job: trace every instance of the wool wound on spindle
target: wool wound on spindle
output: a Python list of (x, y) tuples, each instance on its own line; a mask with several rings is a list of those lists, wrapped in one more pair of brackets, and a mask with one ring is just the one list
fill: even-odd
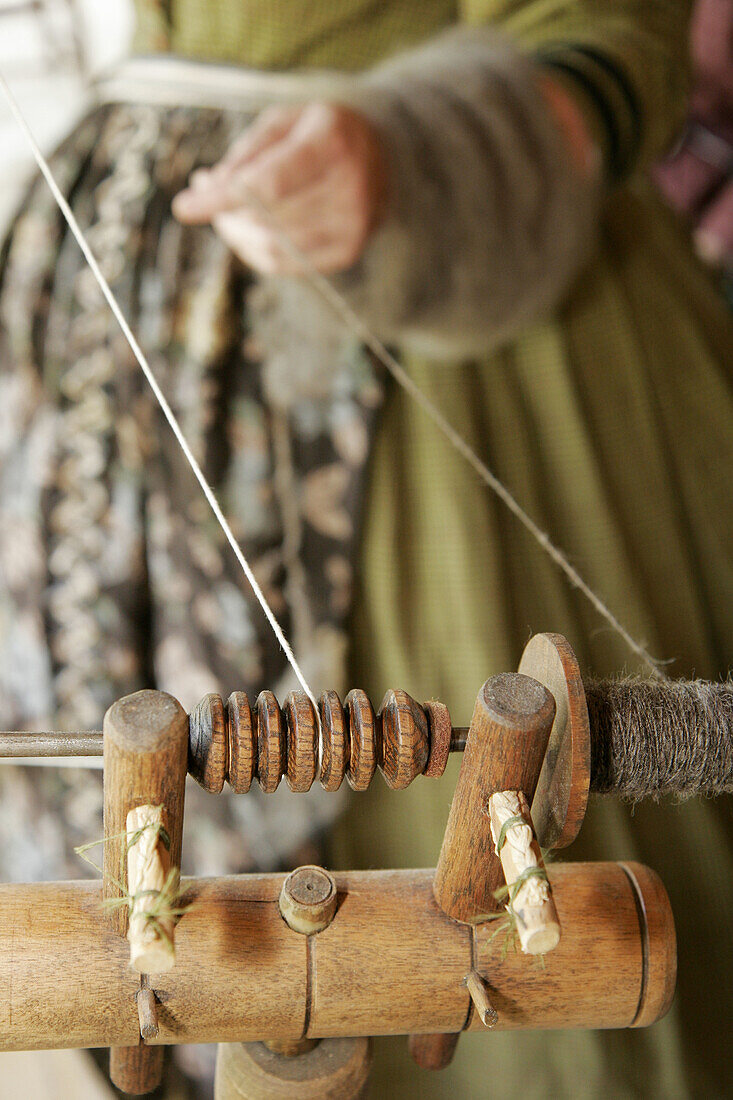
[(637, 678), (585, 682), (591, 737), (591, 791), (612, 794), (633, 800), (671, 794), (684, 797), (733, 793), (733, 680), (720, 683), (702, 681), (653, 681)]

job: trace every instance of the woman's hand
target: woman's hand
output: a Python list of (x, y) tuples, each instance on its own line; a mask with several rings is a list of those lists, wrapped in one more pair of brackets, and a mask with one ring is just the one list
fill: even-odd
[(215, 168), (194, 172), (187, 188), (175, 197), (172, 210), (177, 218), (187, 224), (209, 223), (242, 261), (262, 274), (291, 274), (303, 271), (296, 258), (284, 245), (280, 228), (317, 270), (325, 274), (346, 270), (358, 260), (384, 209), (386, 192), (386, 160), (380, 138), (366, 118), (346, 107), (323, 103), (314, 103), (301, 107), (275, 107), (265, 110), (234, 144)]

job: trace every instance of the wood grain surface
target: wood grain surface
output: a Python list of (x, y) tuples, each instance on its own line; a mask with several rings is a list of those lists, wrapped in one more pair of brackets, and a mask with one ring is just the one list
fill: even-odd
[[(672, 984), (673, 928), (668, 902), (656, 876), (634, 867), (635, 886), (621, 865), (572, 863), (547, 866), (564, 937), (543, 964), (505, 946), (495, 921), (472, 928), (449, 919), (433, 900), (431, 871), (378, 871), (335, 874), (339, 903), (334, 921), (320, 934), (308, 938), (289, 929), (277, 908), (284, 875), (253, 875), (210, 880), (184, 880), (184, 900), (192, 904), (176, 928), (176, 968), (151, 980), (157, 998), (158, 1043), (228, 1042), (329, 1036), (458, 1032), (469, 1022), (469, 997), (464, 978), (473, 967), (482, 975), (499, 1016), (497, 1028), (619, 1027), (650, 1020), (667, 1005)], [(136, 1044), (138, 1038), (137, 977), (129, 968), (128, 944), (109, 927), (95, 882), (0, 886), (0, 1050)], [(469, 1027), (484, 1028), (471, 1011)]]
[(542, 769), (531, 805), (532, 818), (540, 845), (546, 850), (566, 847), (578, 836), (586, 811), (590, 781), (590, 730), (584, 690), (578, 662), (568, 641), (561, 634), (546, 633), (535, 635), (525, 648), (518, 671), (537, 680), (547, 688), (555, 700), (556, 712)]
[(549, 692), (536, 681), (520, 674), (503, 674), (487, 680), (478, 695), (435, 875), (435, 896), (442, 909), (455, 920), (471, 923), (484, 920), (499, 909), (502, 903), (495, 894), (503, 882), (503, 873), (500, 861), (495, 852), (488, 813), (488, 801), (492, 794), (505, 790), (523, 790), (530, 801), (533, 796), (542, 764), (555, 712), (554, 702)]

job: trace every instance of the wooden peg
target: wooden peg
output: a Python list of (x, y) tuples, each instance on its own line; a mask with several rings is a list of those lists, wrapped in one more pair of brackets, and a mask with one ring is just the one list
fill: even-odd
[(486, 681), (478, 696), (434, 879), (434, 894), (439, 905), (452, 919), (472, 923), (485, 919), (501, 907), (494, 894), (504, 880), (500, 860), (495, 854), (487, 810), (488, 798), (495, 792), (509, 788), (524, 790), (529, 798), (533, 794), (546, 749), (555, 711), (554, 699), (540, 683), (520, 674), (503, 674)]
[[(186, 713), (177, 701), (163, 692), (144, 690), (119, 700), (107, 711), (104, 721), (104, 829), (105, 833), (103, 891), (104, 899), (119, 899), (124, 897), (119, 884), (126, 881), (127, 816), (130, 810), (143, 805), (161, 806), (163, 825), (170, 841), (170, 866), (180, 867), (184, 799), (188, 752), (189, 725)], [(128, 906), (122, 905), (109, 910), (109, 923), (121, 937), (127, 933)]]
[(146, 1095), (154, 1090), (161, 1084), (165, 1046), (147, 1046), (141, 1042), (137, 1047), (113, 1047), (110, 1051), (110, 1078), (117, 1089), (129, 1095)]
[(502, 865), (509, 893), (508, 902), (515, 919), (517, 932), (524, 953), (536, 955), (544, 954), (556, 948), (560, 939), (560, 926), (541, 852), (535, 836), (527, 800), (522, 792), (504, 791), (490, 797), (488, 807), (492, 834)]
[[(170, 970), (174, 964), (174, 919), (166, 910), (165, 891), (171, 892), (170, 863), (167, 840), (162, 821), (162, 807), (143, 806), (132, 809), (127, 816), (127, 875), (128, 891), (132, 899), (127, 936), (130, 946), (130, 965), (140, 973), (160, 973)], [(150, 914), (160, 910), (154, 921), (150, 919)]]
[(429, 751), (428, 725), (424, 711), (405, 691), (391, 690), (385, 694), (377, 717), (381, 728), (379, 766), (389, 787), (397, 790), (406, 788), (416, 776), (422, 773), (427, 762)]
[(332, 921), (337, 909), (337, 891), (334, 879), (324, 868), (308, 865), (296, 869), (284, 880), (279, 899), (280, 912), (287, 924), (295, 931), (305, 935), (313, 935), (325, 929)]
[(474, 1006), (479, 1017), (483, 1024), (489, 1028), (495, 1027), (499, 1021), (498, 1014), (491, 1002), (485, 980), (476, 970), (471, 970), (466, 978), (466, 984)]
[(151, 1040), (157, 1038), (159, 1030), (158, 1019), (157, 1002), (153, 990), (144, 985), (137, 994), (137, 1004), (141, 1038), (145, 1040)]

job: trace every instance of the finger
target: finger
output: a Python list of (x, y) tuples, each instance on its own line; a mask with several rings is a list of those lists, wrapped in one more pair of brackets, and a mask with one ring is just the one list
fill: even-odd
[(343, 272), (353, 267), (361, 257), (363, 250), (363, 244), (342, 239), (336, 240), (331, 239), (318, 248), (309, 253), (308, 258), (311, 267), (323, 275), (331, 275)]
[(705, 162), (688, 146), (683, 146), (674, 157), (656, 166), (654, 170), (655, 179), (671, 206), (682, 213), (693, 213), (704, 198), (723, 178), (723, 173), (715, 167)]
[(700, 255), (710, 264), (731, 267), (733, 259), (733, 182), (721, 192), (707, 209), (694, 234), (696, 246)]
[(351, 191), (351, 180), (349, 174), (337, 168), (327, 168), (324, 172), (309, 184), (292, 193), (270, 208), (270, 214), (283, 228), (295, 230), (300, 224), (320, 220), (326, 217), (339, 217), (351, 213), (356, 204)]
[(243, 165), (284, 137), (293, 127), (302, 113), (304, 108), (300, 106), (296, 107), (274, 106), (264, 109), (255, 120), (232, 144), (222, 160), (221, 164), (231, 167)]
[(248, 166), (228, 172), (212, 172), (198, 177), (197, 186), (180, 192), (173, 200), (173, 212), (178, 219), (189, 224), (206, 222), (219, 215), (249, 205), (257, 207), (257, 199), (269, 209), (299, 189), (307, 187), (321, 175), (324, 168), (322, 151), (308, 142), (287, 138), (277, 143), (259, 156)]
[(241, 217), (238, 213), (225, 213), (214, 218), (212, 225), (225, 244), (248, 266), (262, 274), (270, 274), (290, 272), (294, 265), (283, 248), (282, 244), (268, 227)]
[[(210, 215), (203, 213), (204, 209), (211, 210), (211, 204), (217, 201), (215, 188), (221, 188), (226, 181), (232, 179), (235, 170), (250, 161), (280, 140), (288, 133), (302, 112), (302, 107), (293, 108), (274, 107), (265, 109), (244, 133), (231, 146), (223, 158), (216, 164), (207, 168), (200, 168), (191, 173), (186, 187), (173, 200), (173, 213), (182, 221), (190, 223), (210, 220)], [(209, 190), (210, 194), (206, 204), (202, 200), (194, 202), (189, 192)]]

